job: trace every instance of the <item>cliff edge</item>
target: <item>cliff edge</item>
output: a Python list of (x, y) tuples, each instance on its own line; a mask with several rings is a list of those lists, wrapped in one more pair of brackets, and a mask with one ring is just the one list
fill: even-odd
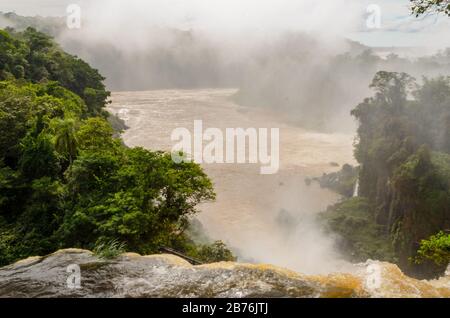
[(356, 265), (354, 273), (341, 273), (319, 276), (308, 276), (270, 265), (258, 265), (227, 262), (193, 266), (179, 257), (166, 254), (143, 256), (132, 253), (123, 254), (115, 259), (109, 260), (101, 259), (89, 251), (77, 249), (64, 249), (43, 257), (31, 257), (0, 269), (0, 297), (450, 297), (450, 275), (431, 281), (422, 281), (407, 277), (394, 264), (372, 261)]

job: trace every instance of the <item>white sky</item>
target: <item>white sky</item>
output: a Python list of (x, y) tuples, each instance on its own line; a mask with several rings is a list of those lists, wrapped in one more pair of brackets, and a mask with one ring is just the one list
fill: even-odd
[[(90, 20), (106, 21), (105, 17), (109, 18), (108, 22), (116, 21), (119, 28), (134, 28), (141, 27), (149, 23), (177, 27), (191, 27), (218, 30), (239, 31), (243, 29), (262, 30), (294, 29), (299, 30), (317, 30), (326, 33), (343, 35), (371, 46), (397, 46), (450, 47), (450, 18), (445, 16), (417, 19), (409, 15), (409, 0), (77, 0), (0, 0), (0, 11), (6, 12), (13, 11), (20, 15), (65, 16), (67, 4), (78, 3), (82, 9), (82, 14)], [(369, 4), (378, 4), (381, 9), (381, 29), (371, 30), (366, 27), (366, 9)]]

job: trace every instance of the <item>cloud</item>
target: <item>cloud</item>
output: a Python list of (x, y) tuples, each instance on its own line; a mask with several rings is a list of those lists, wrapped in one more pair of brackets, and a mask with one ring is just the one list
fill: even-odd
[[(84, 20), (90, 20), (89, 32), (99, 40), (113, 40), (124, 36), (130, 45), (137, 45), (138, 49), (142, 44), (146, 29), (156, 26), (183, 29), (198, 29), (206, 32), (220, 34), (225, 41), (225, 34), (232, 38), (236, 34), (242, 34), (250, 31), (261, 36), (265, 34), (286, 30), (298, 30), (310, 32), (318, 32), (329, 37), (346, 36), (368, 45), (393, 46), (428, 46), (441, 47), (448, 46), (450, 41), (450, 18), (441, 16), (435, 24), (436, 17), (431, 16), (424, 19), (417, 19), (409, 14), (410, 0), (237, 0), (77, 0), (2, 0), (2, 11), (15, 11), (19, 14), (34, 15), (64, 15), (66, 6), (71, 3), (76, 2), (82, 7)], [(367, 29), (365, 22), (367, 16), (366, 9), (369, 4), (376, 4), (380, 6), (382, 15), (382, 28), (378, 30)]]
[(295, 1), (289, 0), (191, 0), (130, 0), (126, 1), (112, 0), (80, 1), (84, 17), (91, 23), (95, 24), (97, 31), (102, 32), (107, 28), (112, 31), (125, 30), (139, 34), (141, 30), (151, 26), (169, 27), (187, 29), (193, 28), (203, 30), (221, 32), (240, 32), (244, 30), (256, 30), (260, 31), (287, 30), (320, 31), (325, 33), (344, 34), (361, 23), (361, 16), (364, 8), (355, 0), (324, 0), (320, 1), (312, 0)]

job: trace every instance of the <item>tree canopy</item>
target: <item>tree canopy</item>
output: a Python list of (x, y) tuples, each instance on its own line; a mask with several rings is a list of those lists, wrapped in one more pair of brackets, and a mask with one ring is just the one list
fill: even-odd
[[(446, 269), (441, 262), (417, 264), (411, 261), (415, 256), (418, 249), (421, 256), (429, 255), (429, 244), (418, 243), (436, 233), (450, 228), (450, 124), (450, 77), (423, 78), (420, 84), (406, 73), (380, 71), (374, 77), (370, 86), (374, 91), (374, 96), (365, 99), (351, 113), (359, 122), (355, 147), (355, 157), (359, 163), (359, 195), (364, 201), (369, 214), (363, 214), (354, 199), (337, 205), (326, 213), (328, 221), (344, 238), (344, 245), (349, 248), (349, 254), (388, 260), (396, 259), (401, 268), (409, 274), (424, 277), (434, 277)], [(377, 229), (374, 235), (372, 231), (361, 232), (348, 225), (357, 217), (364, 217), (365, 227)], [(374, 248), (375, 237), (382, 242), (383, 250), (379, 246)], [(429, 257), (430, 260), (437, 261), (437, 258)], [(385, 253), (380, 258), (380, 252)], [(357, 244), (353, 244), (357, 237)], [(367, 251), (373, 254), (366, 255)]]
[(450, 264), (450, 234), (446, 234), (442, 231), (441, 231), (435, 235), (433, 235), (428, 238), (421, 241), (420, 246), (417, 257), (415, 258), (416, 262), (421, 263), (426, 260), (430, 260), (438, 264), (446, 265)]
[(102, 109), (105, 104), (109, 94), (103, 83), (104, 78), (100, 75), (98, 71), (92, 68), (84, 61), (76, 57), (66, 53), (47, 35), (37, 31), (33, 28), (29, 27), (23, 32), (8, 31), (0, 30), (0, 80), (24, 79), (33, 83), (40, 83), (50, 81), (58, 82), (58, 84), (81, 97), (84, 101), (88, 110), (87, 114), (94, 115), (106, 115)]

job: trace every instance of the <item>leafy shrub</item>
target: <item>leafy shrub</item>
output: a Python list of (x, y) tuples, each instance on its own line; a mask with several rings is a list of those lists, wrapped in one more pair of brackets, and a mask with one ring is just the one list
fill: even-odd
[(450, 234), (445, 234), (442, 230), (436, 234), (431, 236), (427, 239), (420, 242), (420, 246), (417, 252), (417, 256), (415, 258), (416, 263), (422, 263), (426, 260), (430, 260), (439, 265), (448, 265), (450, 262)]
[(114, 239), (114, 240), (99, 241), (96, 245), (93, 251), (95, 255), (99, 256), (101, 258), (107, 259), (111, 259), (115, 258), (121, 254), (125, 252), (125, 248), (126, 244), (122, 242), (120, 242)]

